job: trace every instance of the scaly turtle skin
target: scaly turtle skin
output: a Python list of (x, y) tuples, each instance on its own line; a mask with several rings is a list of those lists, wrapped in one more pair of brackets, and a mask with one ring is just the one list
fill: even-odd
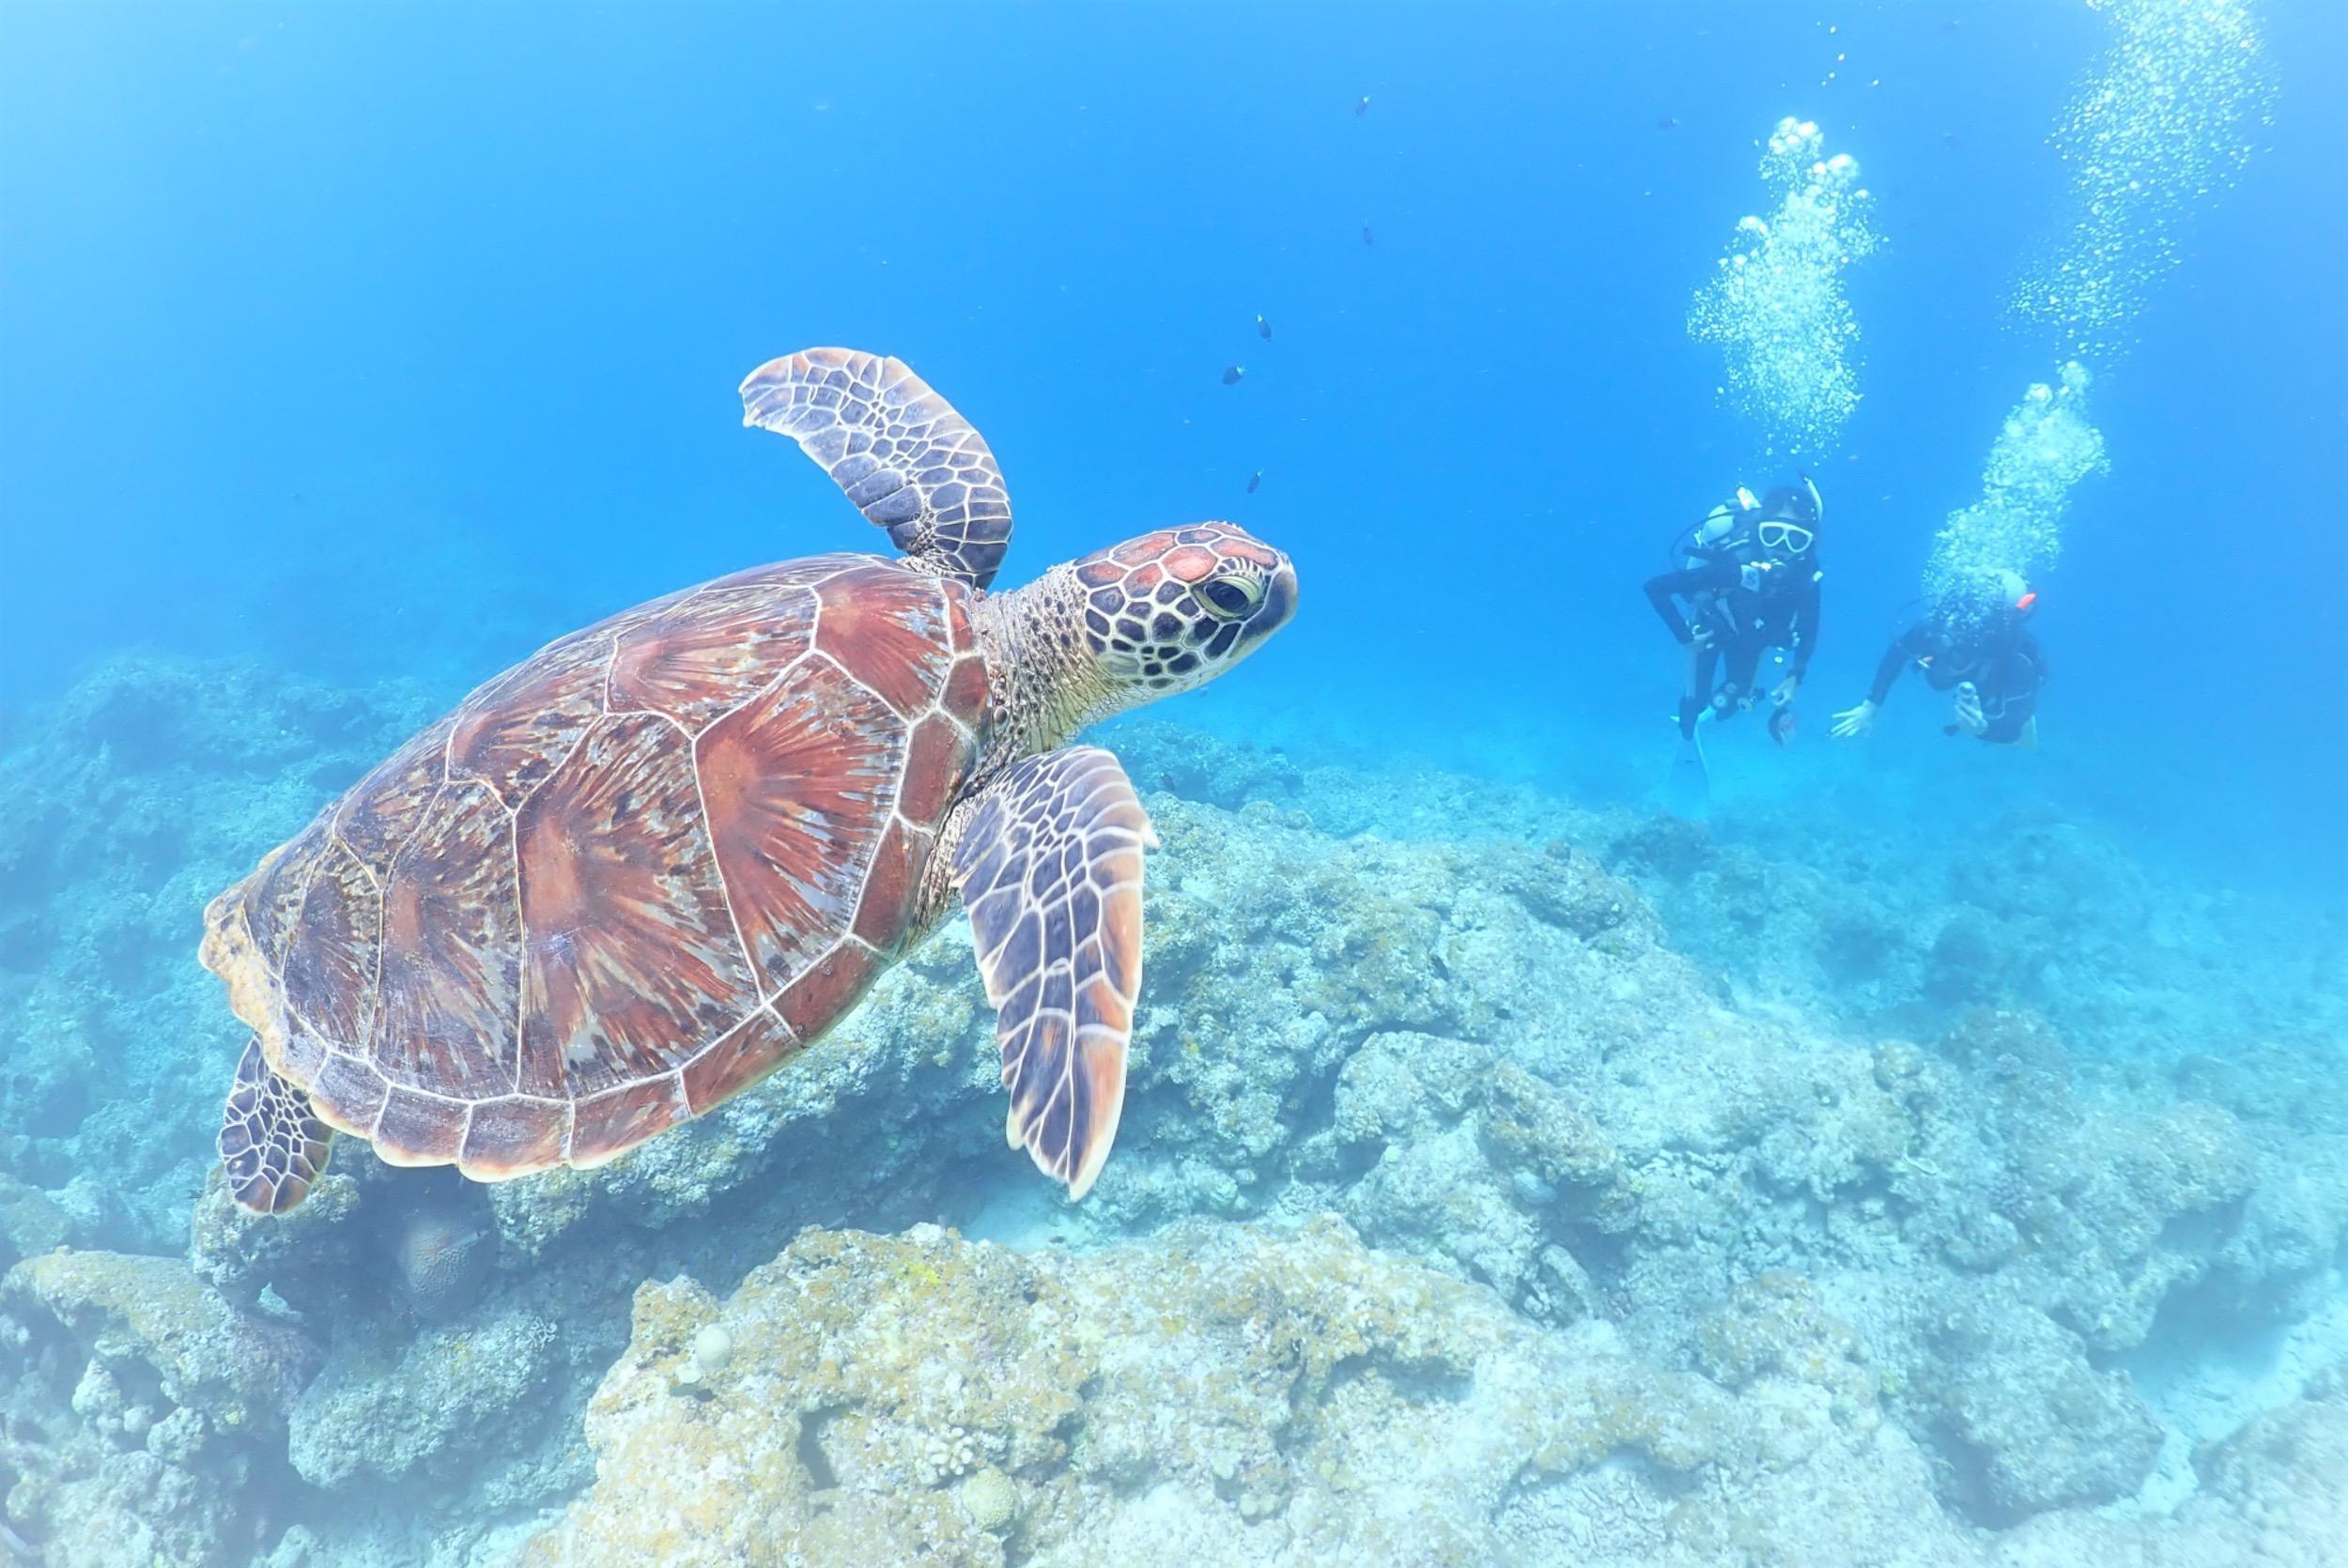
[(992, 454), (976, 431), (899, 361), (819, 348), (770, 361), (743, 383), (747, 423), (792, 436), (904, 553), (901, 559), (839, 553), (757, 568), (657, 600), (557, 641), (485, 685), (384, 762), (209, 908), (202, 957), (255, 1034), (239, 1064), (218, 1144), (232, 1194), (248, 1209), (281, 1213), (302, 1200), (339, 1130), (368, 1139), (394, 1165), (450, 1164), (480, 1181), (601, 1163), (740, 1091), (819, 1039), (959, 896), (969, 912), (1010, 1093), (1007, 1138), (1081, 1198), (1115, 1138), (1141, 962), (1141, 853), (1155, 838), (1130, 783), (1109, 752), (1066, 744), (1085, 723), (1208, 680), (1255, 650), (1294, 612), (1297, 580), (1286, 557), (1224, 522), (1161, 530), (1052, 570), (1021, 591), (987, 592), (1011, 534), (1011, 505)]

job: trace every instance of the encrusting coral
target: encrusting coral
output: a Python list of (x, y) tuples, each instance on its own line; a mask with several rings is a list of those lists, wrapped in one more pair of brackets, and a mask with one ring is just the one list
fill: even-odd
[[(1341, 1224), (1322, 1220), (1295, 1232), (1191, 1224), (1142, 1244), (1083, 1254), (1022, 1254), (924, 1226), (900, 1237), (809, 1231), (720, 1303), (687, 1282), (646, 1285), (637, 1294), (635, 1337), (596, 1394), (586, 1420), (600, 1479), (524, 1559), (545, 1564), (934, 1560), (979, 1563), (1022, 1561), (1133, 1556), (1147, 1561), (1486, 1560), (1500, 1541), (1510, 1499), (1622, 1453), (1684, 1475), (1740, 1442), (1734, 1403), (1698, 1379), (1640, 1366), (1594, 1324), (1573, 1341), (1542, 1333), (1459, 1282), (1367, 1249)], [(675, 1373), (714, 1321), (734, 1342), (727, 1378), (699, 1398), (682, 1394)]]
[[(1429, 775), (1372, 778), (1149, 725), (1119, 740), (1168, 850), (1151, 865), (1148, 969), (1118, 1150), (1092, 1196), (1072, 1210), (1002, 1149), (995, 1048), (958, 925), (907, 959), (828, 1041), (750, 1092), (606, 1167), (479, 1189), (346, 1147), (292, 1218), (254, 1221), (206, 1177), (214, 1103), (190, 1056), (232, 1048), (216, 995), (177, 991), (189, 934), (154, 899), (197, 900), (332, 786), (296, 760), (364, 751), (400, 709), (276, 687), (237, 667), (153, 677), (190, 693), (166, 759), (116, 744), (142, 672), (103, 674), (20, 755), (123, 810), (55, 855), (10, 827), (0, 853), (73, 911), (53, 932), (0, 914), (0, 1022), (45, 1043), (5, 1073), (0, 1191), (0, 1480), (7, 1524), (55, 1564), (88, 1561), (100, 1540), (161, 1561), (473, 1563), (568, 1508), (528, 1549), (547, 1562), (653, 1552), (873, 1560), (927, 1542), (951, 1561), (1296, 1560), (1688, 1562), (2158, 1560), (2170, 1534), (2213, 1560), (2278, 1560), (2333, 1518), (2306, 1478), (2348, 1461), (2339, 1380), (2294, 1380), (2275, 1412), (2203, 1455), (2141, 1368), (2194, 1360), (2218, 1336), (2309, 1334), (2332, 1308), (2348, 1214), (2348, 1097), (2335, 1066), (2348, 1026), (2315, 954), (2338, 932), (2248, 905), (2186, 907), (2078, 829), (2022, 823), (2007, 841), (2039, 874), (2000, 881), (1944, 867), (1929, 898), (1855, 826), (1835, 873), (1627, 810), (1581, 811), (1537, 791)], [(2107, 1520), (2152, 1474), (2177, 1483), (2173, 1515)], [(77, 1056), (134, 1030), (141, 1056), (109, 1077)], [(154, 837), (192, 799), (257, 803)], [(2109, 988), (2049, 985), (2047, 963), (2109, 972)], [(126, 944), (113, 969), (89, 958), (100, 926)], [(2235, 950), (2239, 974), (2165, 959)], [(2169, 1016), (2111, 999), (2139, 981)], [(255, 705), (214, 712), (213, 686)]]
[[(1935, 1507), (1936, 1457), (1880, 1414), (1877, 1379), (1853, 1334), (1798, 1276), (1767, 1274), (1739, 1288), (1699, 1333), (1701, 1364), (1725, 1385), (1645, 1364), (1602, 1322), (1546, 1330), (1506, 1311), (1487, 1292), (1364, 1245), (1343, 1223), (1323, 1219), (1295, 1230), (1191, 1222), (1143, 1241), (1087, 1253), (1019, 1253), (924, 1225), (901, 1237), (811, 1230), (722, 1300), (682, 1278), (638, 1291), (632, 1343), (606, 1376), (586, 1417), (597, 1480), (522, 1553), (529, 1568), (922, 1560), (959, 1564), (1568, 1561), (1676, 1568), (1877, 1562), (1974, 1568), (2014, 1562), (2322, 1561), (2296, 1549), (2348, 1519), (2332, 1476), (2348, 1457), (2348, 1386), (2333, 1376), (2287, 1418), (2269, 1418), (2206, 1457), (2216, 1484), (2176, 1521), (2047, 1513), (2007, 1547)], [(714, 1323), (735, 1346), (722, 1389), (682, 1388), (675, 1373)], [(2291, 1480), (2281, 1485), (2256, 1455), (2272, 1447)]]

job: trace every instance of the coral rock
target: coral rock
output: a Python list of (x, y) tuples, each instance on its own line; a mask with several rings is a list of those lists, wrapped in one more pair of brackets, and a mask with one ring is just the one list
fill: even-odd
[[(597, 1483), (525, 1556), (532, 1565), (1004, 1560), (997, 1538), (1016, 1506), (1022, 1550), (1057, 1561), (1486, 1560), (1506, 1556), (1499, 1518), (1523, 1488), (1577, 1475), (1614, 1453), (1636, 1454), (1660, 1470), (1696, 1471), (1736, 1446), (1732, 1402), (1701, 1380), (1642, 1369), (1611, 1349), (1602, 1330), (1573, 1340), (1535, 1330), (1472, 1287), (1365, 1249), (1344, 1226), (1324, 1220), (1293, 1234), (1193, 1223), (1147, 1243), (1091, 1253), (1019, 1255), (923, 1226), (903, 1238), (810, 1231), (718, 1304), (686, 1281), (639, 1291), (634, 1344), (606, 1377), (587, 1418)], [(726, 1388), (704, 1396), (680, 1394), (670, 1373), (713, 1314), (735, 1343)]]
[(274, 1429), (319, 1361), (317, 1348), (301, 1334), (238, 1310), (177, 1260), (93, 1252), (57, 1253), (19, 1263), (0, 1283), (0, 1299), (46, 1312), (112, 1366), (135, 1363), (150, 1370), (164, 1399), (197, 1410), (221, 1430), (255, 1434)]

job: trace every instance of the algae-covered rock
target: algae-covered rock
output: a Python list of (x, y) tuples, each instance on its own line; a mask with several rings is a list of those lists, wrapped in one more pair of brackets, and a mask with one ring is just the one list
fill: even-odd
[(17, 1264), (0, 1285), (0, 1479), (10, 1483), (0, 1501), (0, 1521), (29, 1543), (30, 1560), (56, 1568), (110, 1568), (128, 1563), (227, 1568), (249, 1560), (255, 1516), (250, 1485), (258, 1459), (282, 1435), (282, 1413), (316, 1361), (317, 1350), (299, 1335), (236, 1309), (177, 1260), (91, 1252), (52, 1253)]
[(2161, 1447), (2161, 1428), (2124, 1376), (2091, 1367), (2078, 1341), (2042, 1315), (1993, 1301), (1975, 1291), (1949, 1311), (1937, 1338), (1941, 1365), (1936, 1395), (1946, 1427), (1965, 1461), (1951, 1480), (1951, 1490), (1988, 1521), (2008, 1521), (2027, 1514), (2062, 1506), (2108, 1502), (2134, 1492), (2151, 1472)]
[(70, 1252), (24, 1260), (0, 1280), (0, 1297), (18, 1309), (39, 1309), (70, 1330), (94, 1358), (116, 1368), (133, 1364), (149, 1369), (162, 1400), (199, 1411), (220, 1431), (256, 1434), (274, 1430), (318, 1362), (318, 1349), (299, 1332), (242, 1312), (204, 1283), (180, 1260), (94, 1252)]
[(1648, 901), (1630, 884), (1609, 873), (1585, 849), (1553, 838), (1537, 853), (1519, 851), (1503, 857), (1499, 883), (1537, 918), (1592, 942), (1620, 930), (1642, 944), (1653, 943), (1661, 931)]
[[(239, 1303), (251, 1304), (264, 1289), (275, 1288), (282, 1297), (337, 1303), (363, 1270), (361, 1242), (353, 1222), (361, 1207), (360, 1184), (348, 1171), (329, 1168), (300, 1207), (283, 1215), (255, 1215), (234, 1203), (217, 1172), (209, 1174), (205, 1191), (197, 1197), (191, 1216), (189, 1253), (195, 1274)], [(354, 1159), (348, 1147), (338, 1151), (346, 1161)]]
[(1479, 1044), (1407, 1032), (1371, 1034), (1346, 1058), (1335, 1083), (1333, 1130), (1339, 1143), (1349, 1145), (1403, 1141), (1437, 1126), (1456, 1122), (1477, 1099), (1495, 1060), (1490, 1049)]
[(343, 1343), (291, 1411), (288, 1454), (295, 1470), (315, 1486), (346, 1490), (366, 1480), (401, 1481), (417, 1474), (445, 1477), (476, 1459), (484, 1446), (503, 1444), (500, 1429), (513, 1411), (533, 1407), (549, 1410), (548, 1382), (562, 1363), (558, 1325), (545, 1316), (517, 1305), (484, 1322), (435, 1327), (398, 1346)]
[[(1733, 1403), (1703, 1380), (1638, 1366), (1613, 1348), (1603, 1330), (1559, 1337), (1530, 1328), (1476, 1289), (1365, 1248), (1343, 1224), (1321, 1221), (1296, 1232), (1191, 1224), (1144, 1244), (1085, 1254), (1018, 1254), (925, 1227), (901, 1238), (811, 1231), (717, 1303), (687, 1280), (640, 1290), (634, 1341), (605, 1379), (587, 1416), (597, 1482), (527, 1553), (529, 1563), (1002, 1562), (1010, 1529), (1023, 1555), (1048, 1560), (1108, 1560), (1135, 1541), (1151, 1561), (1486, 1561), (1502, 1548), (1491, 1523), (1515, 1487), (1632, 1453), (1660, 1472), (1697, 1470), (1738, 1450)], [(723, 1379), (681, 1387), (675, 1373), (713, 1320), (732, 1341)]]
[(143, 1450), (119, 1451), (70, 1438), (28, 1468), (6, 1497), (9, 1533), (25, 1541), (24, 1555), (9, 1555), (8, 1540), (0, 1537), (0, 1560), (55, 1568), (237, 1568), (250, 1561), (251, 1526), (237, 1495), (243, 1478), (241, 1466), (207, 1474)]
[[(61, 1242), (172, 1251), (189, 1194), (194, 1273), (156, 1299), (332, 1341), (326, 1367), (290, 1405), (289, 1427), (230, 1439), (151, 1364), (179, 1362), (93, 1307), (0, 1313), (8, 1518), (54, 1563), (111, 1560), (432, 1563), (495, 1560), (496, 1533), (603, 1476), (565, 1520), (584, 1560), (1975, 1562), (2254, 1560), (2248, 1511), (2307, 1522), (2246, 1481), (2287, 1461), (2246, 1443), (2209, 1470), (2201, 1557), (2154, 1555), (2169, 1526), (2096, 1519), (2088, 1499), (2126, 1500), (2156, 1416), (2186, 1437), (2158, 1378), (2142, 1397), (2110, 1366), (2176, 1367), (2246, 1325), (2295, 1323), (2335, 1290), (2348, 1197), (2337, 926), (2184, 905), (2104, 843), (2021, 822), (1991, 870), (1941, 871), (1860, 810), (1795, 817), (1756, 802), (1713, 829), (1415, 769), (1369, 774), (1143, 726), (1118, 739), (1166, 850), (1152, 859), (1148, 963), (1116, 1156), (1078, 1209), (1005, 1149), (991, 1022), (963, 928), (949, 922), (820, 1047), (715, 1112), (598, 1169), (469, 1188), (448, 1172), (394, 1171), (345, 1139), (309, 1202), (290, 1217), (246, 1217), (206, 1179), (220, 1083), (241, 1038), (188, 957), (199, 905), (403, 732), (393, 692), (349, 699), (242, 667), (121, 667), (0, 758), (0, 1248), (40, 1261)], [(1115, 1252), (1035, 1254), (809, 1226), (959, 1219), (1028, 1245), (1119, 1241)], [(2340, 1473), (2330, 1409), (2284, 1436), (2294, 1480)], [(1205, 1213), (1266, 1228), (1145, 1231)]]
[(184, 1238), (188, 1202), (211, 1161), (220, 1098), (247, 1033), (222, 1004), (219, 984), (192, 961), (204, 903), (429, 716), (420, 691), (404, 684), (355, 690), (294, 678), (253, 661), (119, 655), (100, 661), (50, 709), (27, 717), (0, 760), (0, 1170), (55, 1192), (85, 1173), (104, 1172), (72, 1242), (146, 1253), (175, 1252)]
[(41, 1191), (0, 1174), (0, 1270), (20, 1259), (46, 1253), (64, 1244), (73, 1230), (70, 1217)]
[(1611, 1189), (1621, 1176), (1621, 1155), (1586, 1109), (1562, 1091), (1512, 1063), (1502, 1062), (1492, 1070), (1482, 1130), (1497, 1160), (1511, 1168), (1524, 1170), (1539, 1181), (1552, 1185), (1586, 1189)]

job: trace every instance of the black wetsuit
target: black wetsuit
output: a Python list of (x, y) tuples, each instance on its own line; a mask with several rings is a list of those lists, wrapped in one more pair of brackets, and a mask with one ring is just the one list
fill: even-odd
[(2012, 744), (2023, 738), (2033, 716), (2036, 697), (2047, 675), (2045, 658), (2033, 637), (2018, 626), (1969, 645), (1953, 639), (1942, 627), (1928, 619), (1909, 627), (1897, 638), (1879, 661), (1868, 699), (1879, 708), (1901, 674), (1912, 664), (1921, 668), (1933, 689), (1946, 692), (1968, 681), (1974, 686), (1987, 728), (1980, 738), (1993, 744)]
[[(1714, 636), (1698, 657), (1692, 691), (1681, 703), (1681, 734), (1692, 735), (1697, 717), (1708, 699), (1720, 719), (1729, 716), (1750, 697), (1762, 654), (1772, 646), (1788, 650), (1791, 677), (1804, 678), (1816, 644), (1820, 611), (1819, 573), (1812, 553), (1787, 562), (1756, 560), (1757, 587), (1746, 587), (1741, 549), (1694, 566), (1653, 577), (1645, 584), (1646, 597), (1677, 643), (1691, 645), (1695, 625), (1709, 625)], [(1684, 617), (1674, 602), (1676, 597), (1686, 600), (1691, 607)], [(1712, 681), (1725, 660), (1724, 677), (1716, 690)]]

